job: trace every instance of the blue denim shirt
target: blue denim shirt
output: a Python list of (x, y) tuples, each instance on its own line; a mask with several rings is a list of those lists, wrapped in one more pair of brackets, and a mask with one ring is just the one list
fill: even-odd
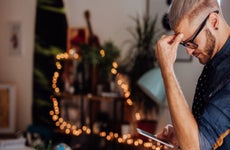
[(198, 123), (200, 139), (200, 150), (209, 150), (213, 149), (224, 150), (230, 150), (230, 93), (230, 39), (228, 39), (226, 43), (223, 47), (217, 54), (209, 63), (211, 63), (212, 69), (211, 77), (209, 81), (210, 86), (208, 91), (205, 95), (206, 105), (203, 113), (197, 122)]

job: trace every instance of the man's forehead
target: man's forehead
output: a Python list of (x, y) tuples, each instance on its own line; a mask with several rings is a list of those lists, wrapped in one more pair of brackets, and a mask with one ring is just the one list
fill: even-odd
[(177, 34), (181, 33), (188, 32), (190, 28), (188, 19), (184, 19), (179, 22), (174, 30), (174, 33)]
[(186, 39), (190, 37), (187, 36), (191, 36), (199, 26), (199, 24), (197, 20), (196, 20), (192, 22), (187, 18), (182, 19), (180, 22), (179, 22), (177, 26), (174, 30), (174, 32), (176, 35), (180, 33), (183, 33), (184, 34), (184, 38)]

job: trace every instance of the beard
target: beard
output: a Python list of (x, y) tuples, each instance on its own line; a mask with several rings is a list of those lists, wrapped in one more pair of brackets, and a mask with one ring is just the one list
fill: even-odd
[(201, 64), (205, 64), (207, 63), (212, 59), (213, 55), (216, 42), (216, 39), (210, 31), (208, 28), (206, 31), (206, 35), (207, 39), (206, 40), (206, 44), (204, 52), (206, 54), (204, 58), (203, 59), (199, 59), (199, 60)]

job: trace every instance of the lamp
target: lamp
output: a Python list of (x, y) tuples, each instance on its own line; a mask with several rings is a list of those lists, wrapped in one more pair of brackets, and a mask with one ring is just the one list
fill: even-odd
[(162, 77), (161, 72), (159, 67), (156, 67), (148, 71), (141, 76), (137, 82), (138, 86), (142, 89), (141, 90), (159, 105), (163, 103), (165, 99), (165, 89)]

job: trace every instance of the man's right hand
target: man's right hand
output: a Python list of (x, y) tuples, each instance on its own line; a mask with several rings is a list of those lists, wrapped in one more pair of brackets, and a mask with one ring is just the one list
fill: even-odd
[[(179, 144), (177, 138), (177, 137), (174, 131), (174, 127), (170, 124), (169, 124), (167, 125), (166, 125), (162, 131), (163, 132), (161, 132), (155, 136), (157, 136), (157, 138), (158, 138), (168, 142), (174, 145), (174, 148), (171, 150), (177, 150), (179, 146)], [(171, 149), (166, 147), (165, 147), (164, 149)]]
[(170, 36), (163, 35), (158, 41), (156, 47), (155, 54), (158, 60), (158, 62), (160, 66), (162, 69), (167, 68), (168, 70), (168, 67), (173, 67), (173, 65), (176, 59), (178, 46), (179, 44), (182, 40), (184, 35), (180, 33), (181, 34), (175, 35), (168, 35)]

